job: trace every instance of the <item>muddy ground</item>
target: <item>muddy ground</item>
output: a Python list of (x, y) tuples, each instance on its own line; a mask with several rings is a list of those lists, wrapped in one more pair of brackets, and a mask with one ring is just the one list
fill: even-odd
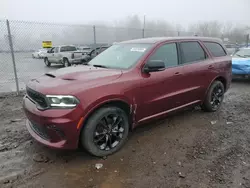
[[(21, 109), (22, 97), (8, 96), (0, 96), (0, 187), (14, 187), (29, 188), (49, 187), (57, 188), (76, 187), (107, 188), (111, 187), (118, 188), (126, 187), (165, 188), (179, 187), (183, 188), (196, 187), (194, 188), (229, 187), (235, 188), (242, 187), (250, 187), (250, 81), (235, 81), (225, 97), (224, 104), (218, 113), (204, 113), (199, 108), (186, 110), (154, 123), (140, 127), (130, 134), (130, 138), (126, 145), (117, 153), (105, 159), (95, 158), (82, 151), (60, 151), (47, 148), (35, 142), (30, 136), (25, 127), (25, 117)], [(94, 167), (96, 163), (100, 163), (104, 166), (98, 170)]]

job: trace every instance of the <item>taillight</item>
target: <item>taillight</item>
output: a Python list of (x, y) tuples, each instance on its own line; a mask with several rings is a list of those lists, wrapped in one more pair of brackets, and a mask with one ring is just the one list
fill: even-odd
[(72, 53), (71, 58), (72, 59), (74, 59), (74, 53)]

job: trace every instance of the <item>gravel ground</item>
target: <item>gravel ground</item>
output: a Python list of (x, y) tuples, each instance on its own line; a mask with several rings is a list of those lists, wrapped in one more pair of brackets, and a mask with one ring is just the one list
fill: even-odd
[[(151, 124), (140, 126), (131, 134), (128, 142), (118, 153), (103, 159), (93, 157), (82, 151), (60, 151), (47, 148), (35, 142), (28, 133), (25, 127), (25, 117), (21, 109), (22, 97), (8, 96), (0, 96), (0, 106), (1, 110), (0, 117), (0, 187), (13, 187), (30, 188), (48, 187), (58, 188), (69, 187), (116, 188), (129, 187), (170, 188), (174, 187), (185, 188), (193, 188), (250, 187), (250, 81), (235, 81), (226, 95), (222, 108), (217, 113), (204, 113), (199, 108), (189, 109), (172, 115), (165, 119)], [(97, 163), (101, 163), (103, 167), (99, 169), (94, 168)]]

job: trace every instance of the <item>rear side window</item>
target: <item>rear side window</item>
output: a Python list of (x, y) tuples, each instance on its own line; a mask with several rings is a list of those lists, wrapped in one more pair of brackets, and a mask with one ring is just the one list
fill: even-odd
[(65, 46), (61, 47), (61, 50), (59, 51), (64, 52), (71, 51), (75, 51), (78, 49), (76, 47), (72, 46)]
[(66, 46), (64, 46), (60, 48), (60, 52), (65, 52), (66, 50)]
[(76, 47), (72, 46), (68, 46), (67, 49), (67, 51), (76, 51), (77, 50)]
[(217, 43), (211, 42), (203, 42), (206, 47), (211, 53), (214, 57), (220, 57), (225, 56), (227, 55), (225, 51), (221, 45)]
[(176, 43), (168, 43), (158, 48), (155, 52), (150, 58), (149, 60), (162, 60), (165, 64), (166, 69), (168, 67), (178, 66), (178, 56)]
[(59, 48), (57, 47), (54, 48), (54, 53), (58, 53), (59, 52)]
[(205, 60), (206, 58), (207, 57), (205, 52), (198, 42), (181, 42), (180, 45), (182, 53), (182, 57), (183, 59), (182, 63), (186, 64), (187, 63), (191, 63), (193, 62)]

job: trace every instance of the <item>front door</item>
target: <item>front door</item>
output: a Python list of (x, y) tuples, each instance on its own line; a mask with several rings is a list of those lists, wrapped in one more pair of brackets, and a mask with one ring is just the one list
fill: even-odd
[(183, 81), (182, 69), (179, 65), (178, 51), (176, 43), (166, 43), (156, 49), (156, 51), (151, 55), (147, 61), (154, 60), (160, 60), (164, 62), (166, 69), (162, 71), (156, 72), (152, 72), (147, 74), (145, 73), (141, 73), (142, 79), (139, 90), (139, 96), (136, 97), (137, 107), (137, 112), (136, 116), (138, 122), (163, 114), (168, 111), (175, 108), (179, 105), (180, 101), (180, 91), (182, 90), (184, 79)]
[(55, 47), (53, 55), (53, 62), (55, 63), (59, 63), (61, 59), (60, 57), (59, 48), (60, 47)]
[(54, 47), (50, 49), (49, 53), (47, 53), (47, 55), (48, 61), (52, 63), (53, 62), (54, 50), (55, 48)]

